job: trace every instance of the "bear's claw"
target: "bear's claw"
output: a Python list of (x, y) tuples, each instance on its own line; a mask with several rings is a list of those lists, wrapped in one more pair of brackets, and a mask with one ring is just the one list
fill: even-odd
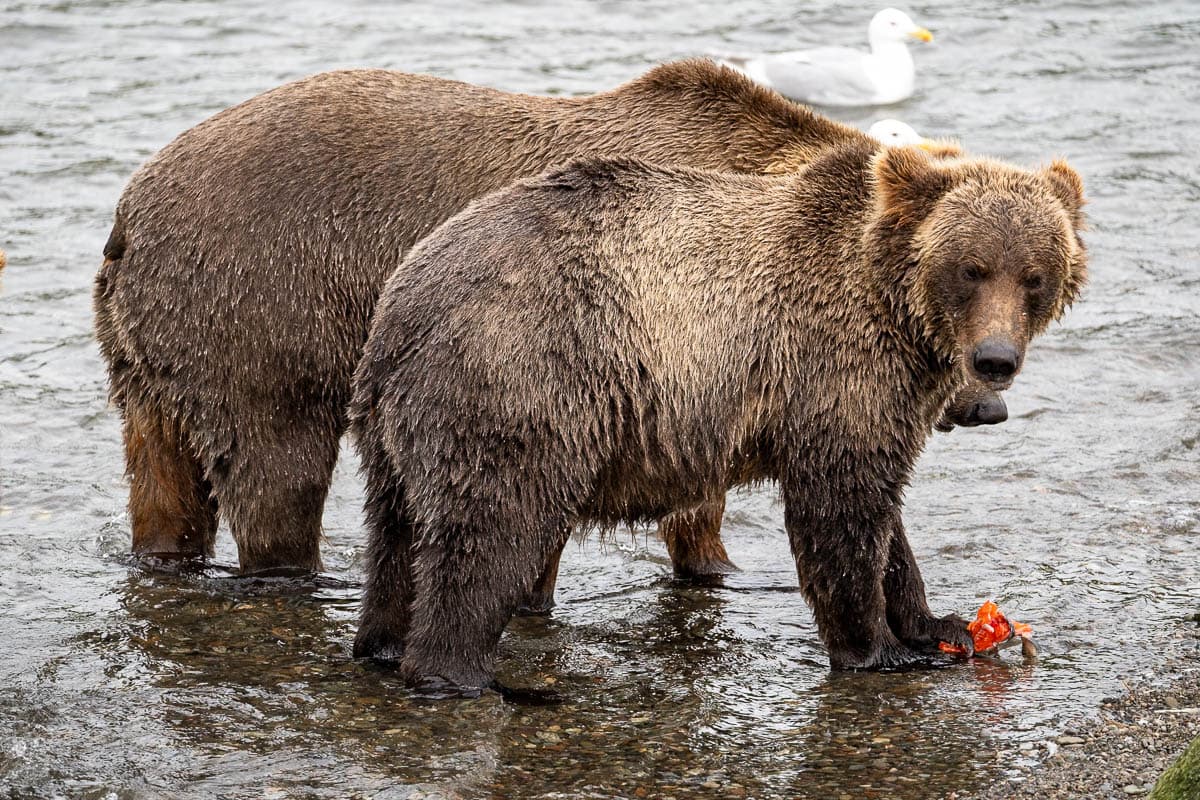
[(535, 593), (530, 595), (524, 603), (520, 604), (514, 612), (515, 616), (527, 617), (532, 616), (549, 616), (552, 610), (556, 605), (553, 592), (547, 594)]
[(401, 661), (404, 651), (403, 643), (389, 633), (363, 625), (355, 638), (352, 654), (355, 659), (366, 658), (387, 663), (395, 663)]
[(852, 671), (867, 670), (871, 671), (903, 669), (910, 667), (933, 666), (935, 662), (930, 655), (914, 650), (894, 638), (881, 644), (865, 656), (849, 652), (830, 652), (831, 667), (836, 670), (848, 670)]
[(968, 656), (974, 654), (973, 640), (965, 620), (955, 614), (950, 614), (943, 617), (924, 615), (909, 621), (904, 630), (897, 631), (898, 638), (908, 646), (925, 651), (936, 651), (940, 643), (944, 642), (965, 648)]
[(456, 699), (476, 699), (481, 697), (486, 687), (478, 686), (464, 686), (439, 676), (424, 676), (412, 682), (411, 691), (414, 696), (423, 699), (435, 700)]
[(508, 687), (493, 679), (489, 687), (500, 694), (504, 701), (518, 705), (538, 706), (557, 705), (564, 701), (562, 695), (552, 689), (525, 689)]
[(712, 558), (699, 561), (689, 561), (673, 564), (673, 573), (676, 580), (690, 582), (700, 586), (721, 586), (724, 576), (741, 571), (738, 567), (729, 560), (720, 558)]

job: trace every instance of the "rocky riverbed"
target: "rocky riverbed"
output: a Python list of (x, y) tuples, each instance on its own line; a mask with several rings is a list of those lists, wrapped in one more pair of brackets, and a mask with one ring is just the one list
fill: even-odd
[[(1020, 743), (1016, 752), (999, 755), (1017, 765), (1009, 775), (970, 800), (1021, 800), (1025, 798), (1087, 798), (1093, 800), (1150, 796), (1156, 781), (1196, 736), (1200, 736), (1200, 614), (1182, 623), (1170, 647), (1172, 654), (1167, 668), (1154, 676), (1131, 683), (1129, 694), (1103, 701), (1097, 718), (1050, 740)], [(967, 795), (951, 794), (949, 800), (966, 800)]]

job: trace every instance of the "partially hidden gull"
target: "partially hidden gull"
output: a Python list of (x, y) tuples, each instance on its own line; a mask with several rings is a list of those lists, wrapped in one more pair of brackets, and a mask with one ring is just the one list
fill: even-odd
[(931, 139), (924, 137), (908, 124), (896, 119), (885, 119), (875, 122), (868, 130), (866, 134), (889, 147), (899, 147), (914, 146), (926, 151), (935, 158), (953, 158), (962, 155), (962, 148), (956, 140), (947, 138)]
[(919, 146), (928, 141), (908, 124), (896, 119), (885, 119), (875, 122), (867, 131), (869, 136), (889, 146)]
[(933, 41), (932, 33), (915, 24), (907, 14), (892, 7), (875, 13), (868, 28), (869, 52), (843, 47), (824, 47), (773, 54), (720, 57), (718, 61), (742, 72), (752, 79), (798, 101), (825, 106), (858, 106), (891, 104), (906, 99), (913, 93), (915, 70), (907, 45), (908, 40)]

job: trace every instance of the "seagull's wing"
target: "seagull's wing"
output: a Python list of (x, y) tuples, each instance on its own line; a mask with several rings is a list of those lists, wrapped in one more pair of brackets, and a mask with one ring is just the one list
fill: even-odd
[(879, 91), (866, 68), (867, 54), (850, 48), (826, 47), (764, 56), (761, 62), (763, 73), (774, 89), (794, 99), (816, 102), (839, 100), (843, 102), (859, 99), (868, 103)]

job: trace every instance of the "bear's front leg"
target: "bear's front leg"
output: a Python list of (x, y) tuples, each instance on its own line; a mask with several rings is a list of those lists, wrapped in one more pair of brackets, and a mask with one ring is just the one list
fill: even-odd
[(908, 646), (935, 651), (939, 642), (946, 642), (963, 647), (968, 655), (973, 654), (973, 642), (965, 620), (953, 614), (942, 617), (935, 616), (928, 606), (925, 587), (905, 532), (902, 520), (897, 513), (893, 521), (888, 562), (884, 579), (884, 592), (886, 597), (888, 622), (894, 633)]
[(823, 480), (785, 485), (784, 494), (786, 526), (802, 591), (812, 608), (833, 669), (881, 669), (923, 662), (927, 658), (900, 641), (888, 624), (884, 582), (892, 533), (890, 500), (879, 491), (849, 491)]

